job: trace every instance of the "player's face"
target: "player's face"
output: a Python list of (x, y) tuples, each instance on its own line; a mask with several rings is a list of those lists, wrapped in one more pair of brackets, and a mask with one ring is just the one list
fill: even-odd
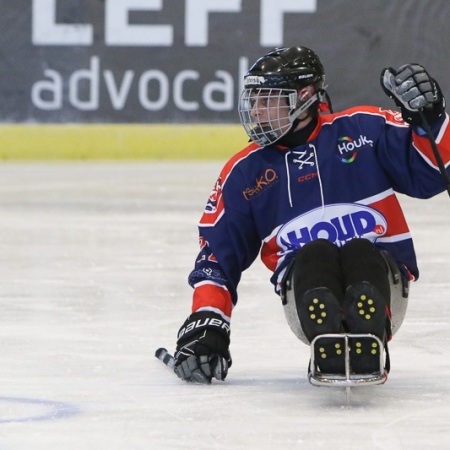
[(261, 126), (268, 124), (273, 130), (281, 129), (290, 125), (289, 114), (290, 109), (287, 103), (287, 97), (283, 95), (279, 95), (279, 89), (275, 95), (272, 89), (267, 89), (265, 90), (257, 90), (250, 96), (251, 108), (250, 114), (255, 121), (259, 122)]

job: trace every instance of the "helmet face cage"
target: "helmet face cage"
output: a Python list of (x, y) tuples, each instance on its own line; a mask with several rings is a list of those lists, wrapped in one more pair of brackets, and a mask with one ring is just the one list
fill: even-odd
[(254, 142), (263, 147), (274, 143), (289, 132), (295, 119), (313, 103), (317, 100), (317, 95), (314, 95), (305, 102), (302, 101), (298, 102), (298, 92), (294, 89), (264, 88), (248, 88), (243, 90), (240, 97), (238, 107), (238, 111), (241, 123), (250, 139)]
[(290, 118), (290, 113), (295, 107), (297, 95), (296, 90), (285, 90), (276, 88), (256, 89), (252, 88), (250, 89), (244, 89), (239, 100), (238, 111), (241, 123), (250, 139), (261, 146), (266, 146), (272, 144), (289, 131), (292, 125)]

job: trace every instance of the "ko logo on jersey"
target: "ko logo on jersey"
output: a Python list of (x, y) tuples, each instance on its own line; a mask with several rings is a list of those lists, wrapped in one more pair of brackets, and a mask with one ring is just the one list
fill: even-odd
[(383, 215), (374, 209), (364, 205), (346, 204), (336, 204), (318, 208), (292, 220), (283, 226), (279, 231), (277, 235), (277, 244), (285, 251), (289, 251), (297, 249), (309, 242), (321, 238), (327, 239), (340, 247), (350, 240), (354, 238), (365, 238), (373, 242), (379, 237), (384, 235), (387, 230), (387, 222)]

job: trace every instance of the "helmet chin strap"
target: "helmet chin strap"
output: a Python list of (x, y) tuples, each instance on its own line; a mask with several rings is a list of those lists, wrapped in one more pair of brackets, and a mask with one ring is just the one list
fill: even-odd
[(289, 134), (296, 129), (300, 123), (309, 119), (310, 118), (314, 118), (314, 116), (318, 114), (318, 110), (312, 111), (312, 112), (317, 114), (308, 114), (306, 118), (302, 120), (298, 119), (299, 116), (317, 101), (321, 101), (324, 96), (328, 104), (330, 112), (332, 112), (332, 108), (330, 99), (325, 89), (320, 89), (289, 116), (290, 121), (292, 122), (292, 126), (288, 132)]
[(319, 98), (319, 94), (315, 94), (303, 104), (295, 111), (294, 111), (290, 117), (291, 122), (292, 120), (292, 125), (290, 129), (286, 134), (290, 134), (294, 132), (302, 122), (308, 122), (304, 125), (306, 126), (312, 118), (313, 119), (318, 114), (318, 110), (310, 110), (308, 115), (302, 119), (297, 118), (315, 103)]
[[(301, 114), (305, 111), (314, 103), (320, 98), (316, 92), (315, 94), (302, 104), (299, 108), (289, 115), (289, 119), (293, 124)], [(301, 120), (297, 122), (301, 122)]]
[(299, 125), (303, 122), (307, 122), (300, 129), (307, 127), (309, 123), (317, 117), (319, 112), (318, 108), (316, 109), (310, 109), (309, 114), (305, 118), (301, 119), (298, 118), (301, 114), (310, 108), (316, 101), (320, 101), (321, 95), (327, 91), (320, 90), (313, 95), (306, 101), (296, 110), (292, 113), (289, 117), (292, 123), (292, 125), (288, 132), (281, 138), (281, 141), (285, 140), (289, 141), (290, 136), (291, 136), (296, 132)]

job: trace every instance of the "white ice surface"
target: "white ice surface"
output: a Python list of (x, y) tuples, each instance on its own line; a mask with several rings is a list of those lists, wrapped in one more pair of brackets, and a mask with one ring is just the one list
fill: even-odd
[(280, 303), (268, 281), (270, 274), (258, 260), (242, 277), (239, 302), (232, 319), (232, 346), (233, 364), (226, 382), (204, 386), (184, 384), (153, 355), (156, 348), (162, 346), (173, 352), (177, 330), (190, 310), (191, 290), (186, 281), (198, 249), (196, 224), (222, 164), (216, 163), (117, 163), (27, 164), (6, 163), (0, 166), (0, 450), (265, 449), (450, 449), (450, 199), (445, 193), (427, 201), (401, 197), (415, 241), (422, 277), (412, 287), (409, 309), (404, 324), (391, 343), (392, 370), (386, 385), (353, 389), (348, 402), (345, 389), (312, 387), (305, 378), (310, 349), (296, 340), (286, 324)]

